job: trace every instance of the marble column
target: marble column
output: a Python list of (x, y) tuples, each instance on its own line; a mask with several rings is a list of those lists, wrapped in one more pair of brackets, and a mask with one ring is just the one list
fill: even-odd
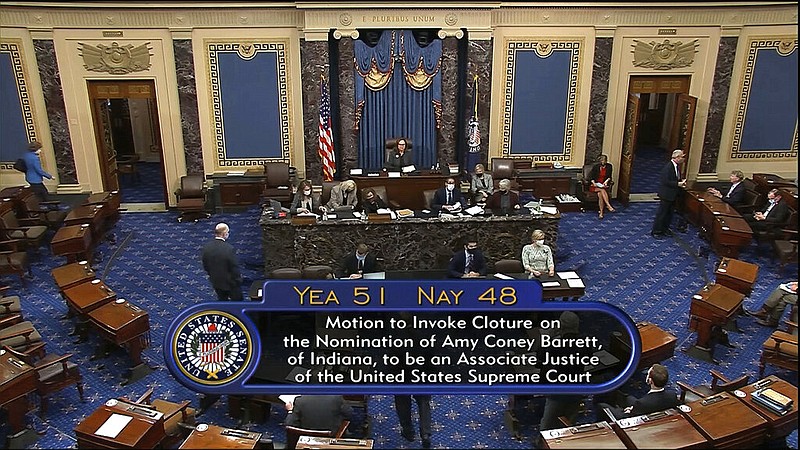
[[(323, 180), (321, 160), (318, 154), (319, 144), (319, 127), (320, 81), (321, 73), (328, 77), (329, 67), (328, 41), (308, 41), (301, 39), (300, 44), (301, 70), (301, 76), (303, 107), (303, 124), (305, 145), (304, 150), (305, 158), (305, 177), (312, 180), (314, 184), (321, 184)], [(338, 82), (334, 77), (333, 82)]]
[(173, 40), (177, 82), (181, 115), (181, 123), (187, 174), (203, 174), (204, 171), (197, 98), (195, 75), (193, 60), (192, 41), (188, 39)]
[(589, 121), (587, 125), (587, 138), (584, 163), (595, 162), (602, 152), (605, 122), (607, 110), (609, 80), (613, 38), (596, 38), (595, 43), (591, 90), (590, 95)]
[(738, 39), (737, 37), (722, 37), (720, 41), (711, 96), (702, 152), (699, 173), (715, 173), (719, 157), (720, 143), (727, 102)]
[(441, 67), (442, 114), (437, 142), (438, 146), (437, 159), (442, 165), (452, 162), (458, 162), (456, 156), (456, 150), (458, 127), (457, 119), (458, 79), (458, 39), (454, 37), (446, 37), (443, 41)]
[[(476, 74), (478, 77), (478, 115), (479, 129), (481, 138), (480, 151), (480, 162), (488, 162), (489, 123), (491, 104), (491, 86), (492, 68), (493, 40), (470, 40), (468, 44), (468, 61), (467, 76), (470, 83)], [(472, 106), (471, 101), (465, 107), (464, 117), (470, 117), (472, 114)], [(467, 98), (471, 100), (472, 93), (467, 91)], [(469, 171), (473, 168), (467, 168)]]
[(42, 84), (41, 88), (44, 96), (53, 149), (57, 167), (58, 179), (61, 184), (74, 184), (78, 183), (73, 151), (66, 114), (66, 110), (60, 76), (55, 53), (53, 40), (34, 40), (34, 45), (39, 73)]
[(339, 170), (345, 170), (358, 165), (358, 132), (354, 128), (355, 107), (354, 92), (354, 75), (353, 71), (354, 53), (354, 43), (352, 37), (343, 37), (338, 41), (339, 55), (339, 113), (341, 128), (341, 148), (337, 155), (340, 160), (338, 164)]

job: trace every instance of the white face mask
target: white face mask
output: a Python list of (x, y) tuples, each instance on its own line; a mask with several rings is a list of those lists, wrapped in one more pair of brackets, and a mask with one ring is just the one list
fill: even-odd
[(453, 191), (454, 189), (454, 185), (448, 184), (447, 186), (446, 184), (446, 189), (449, 191)]
[(312, 191), (310, 190), (305, 190), (304, 189), (303, 194), (307, 196), (311, 195)]
[(535, 242), (536, 244), (542, 246), (540, 245), (544, 245), (544, 240), (536, 240)]

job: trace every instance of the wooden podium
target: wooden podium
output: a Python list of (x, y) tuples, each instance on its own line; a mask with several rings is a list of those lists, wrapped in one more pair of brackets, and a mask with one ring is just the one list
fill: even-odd
[(767, 428), (767, 421), (731, 393), (724, 392), (687, 404), (691, 411), (684, 413), (685, 417), (707, 438), (713, 448), (757, 448), (765, 441)]
[[(791, 384), (771, 374), (770, 376), (742, 388), (741, 391), (747, 395), (741, 400), (767, 421), (768, 425), (768, 435), (769, 439), (784, 438), (798, 427), (797, 421), (798, 417), (798, 388)], [(769, 388), (792, 399), (794, 403), (794, 407), (788, 413), (781, 415), (767, 408), (753, 400), (752, 393), (764, 388)]]
[(102, 338), (113, 344), (126, 347), (130, 357), (132, 365), (130, 376), (124, 381), (123, 385), (136, 381), (151, 372), (153, 370), (141, 358), (142, 350), (150, 346), (149, 323), (149, 316), (147, 312), (135, 305), (122, 299), (104, 304), (88, 314), (89, 320)]
[(667, 449), (683, 449), (706, 448), (710, 446), (707, 440), (677, 409), (669, 409), (664, 411), (628, 418), (621, 419), (616, 422), (616, 428), (619, 435), (628, 448), (635, 449), (660, 448)]
[(555, 449), (626, 449), (624, 442), (620, 439), (608, 423), (604, 421), (602, 422), (558, 429), (541, 431), (540, 433), (543, 439), (544, 448)]
[[(136, 449), (152, 449), (157, 447), (166, 436), (164, 425), (163, 413), (147, 408), (142, 405), (130, 403), (119, 399), (111, 399), (97, 409), (74, 428), (77, 441), (78, 448)], [(114, 422), (121, 423), (126, 422), (119, 432), (115, 434), (109, 428)]]
[(745, 262), (735, 259), (724, 257), (720, 262), (715, 271), (717, 285), (718, 284), (722, 285), (748, 296), (751, 294), (753, 287), (758, 275), (759, 269), (758, 265)]
[(707, 285), (691, 298), (689, 329), (697, 332), (697, 342), (686, 352), (691, 356), (704, 360), (713, 362), (713, 349), (714, 341), (718, 341), (724, 345), (730, 346), (724, 327), (729, 329), (736, 330), (735, 316), (741, 310), (744, 295), (719, 284)]
[(226, 449), (252, 449), (259, 448), (259, 444), (262, 434), (240, 430), (223, 428), (215, 425), (205, 424), (198, 424), (185, 441), (181, 444), (180, 449), (198, 449), (203, 448)]
[(87, 261), (80, 261), (55, 268), (50, 272), (55, 281), (59, 289), (62, 293), (66, 289), (91, 280), (95, 278), (95, 273)]

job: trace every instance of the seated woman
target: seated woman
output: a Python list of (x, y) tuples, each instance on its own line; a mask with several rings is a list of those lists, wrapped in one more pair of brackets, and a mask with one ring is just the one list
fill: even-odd
[(551, 248), (544, 244), (545, 233), (541, 230), (537, 229), (532, 232), (531, 238), (533, 242), (523, 247), (522, 254), (522, 263), (526, 272), (530, 273), (531, 277), (538, 277), (546, 273), (550, 276), (555, 275), (553, 257)]
[(384, 166), (385, 170), (398, 171), (406, 166), (413, 165), (413, 155), (408, 147), (408, 143), (406, 139), (400, 137), (397, 142), (392, 153), (388, 156)]
[(303, 180), (299, 185), (296, 193), (292, 202), (290, 210), (291, 214), (312, 213), (317, 213), (320, 209), (319, 198), (312, 195), (312, 182), (309, 180)]
[(342, 207), (348, 207), (352, 209), (356, 208), (358, 201), (356, 191), (357, 186), (355, 180), (346, 180), (335, 186), (331, 189), (330, 198), (326, 206), (327, 210), (333, 210)]
[(598, 197), (599, 213), (600, 220), (604, 217), (604, 208), (606, 207), (611, 212), (616, 211), (610, 204), (608, 192), (610, 186), (612, 175), (612, 165), (608, 163), (606, 155), (600, 155), (598, 163), (592, 168), (591, 177), (590, 192), (596, 192)]
[(377, 210), (380, 209), (388, 208), (385, 202), (380, 196), (375, 193), (374, 189), (370, 188), (366, 188), (363, 192), (364, 197), (362, 203), (362, 209), (365, 214), (372, 214), (377, 213)]
[(485, 173), (485, 169), (483, 164), (476, 164), (471, 180), (470, 187), (470, 192), (473, 196), (474, 203), (480, 203), (485, 202), (488, 197), (493, 193), (493, 179), (491, 174)]

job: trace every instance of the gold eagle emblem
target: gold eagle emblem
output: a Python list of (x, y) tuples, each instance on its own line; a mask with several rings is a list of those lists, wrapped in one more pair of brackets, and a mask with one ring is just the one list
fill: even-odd
[(121, 45), (117, 42), (113, 42), (110, 46), (104, 44), (92, 45), (83, 43), (79, 43), (79, 55), (83, 58), (84, 64), (84, 68), (89, 71), (106, 72), (113, 74), (124, 74), (146, 70), (151, 67), (150, 41), (135, 47), (131, 44)]
[(637, 67), (641, 67), (650, 68), (658, 70), (666, 70), (691, 66), (699, 44), (697, 39), (686, 43), (681, 41), (671, 42), (666, 38), (661, 44), (654, 41), (647, 43), (640, 41), (634, 39), (633, 52), (634, 56), (633, 65)]

